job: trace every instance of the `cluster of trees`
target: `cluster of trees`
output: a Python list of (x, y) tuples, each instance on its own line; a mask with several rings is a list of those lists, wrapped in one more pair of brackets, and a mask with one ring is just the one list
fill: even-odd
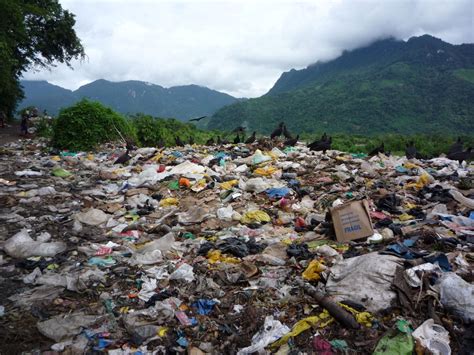
[(132, 141), (139, 146), (156, 146), (160, 145), (173, 146), (177, 136), (187, 144), (191, 138), (195, 143), (203, 144), (210, 138), (216, 137), (218, 132), (198, 130), (193, 124), (181, 122), (175, 119), (158, 118), (142, 114), (126, 117), (99, 103), (84, 99), (77, 103), (60, 111), (58, 117), (50, 121), (40, 121), (38, 133), (51, 139), (51, 144), (57, 148), (73, 150), (92, 150), (100, 144), (124, 139), (128, 141)]
[(73, 14), (63, 9), (57, 0), (0, 0), (0, 110), (4, 112), (11, 117), (18, 103), (23, 97), (23, 92), (20, 83), (20, 77), (27, 69), (53, 66), (57, 63), (65, 63), (69, 65), (73, 59), (79, 59), (84, 57), (84, 49), (74, 30), (75, 20)]

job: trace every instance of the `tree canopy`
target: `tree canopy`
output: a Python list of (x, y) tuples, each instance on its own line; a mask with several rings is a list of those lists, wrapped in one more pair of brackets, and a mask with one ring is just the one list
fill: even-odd
[(71, 60), (84, 57), (84, 49), (74, 30), (75, 20), (73, 14), (63, 9), (57, 0), (0, 0), (0, 109), (11, 115), (23, 94), (19, 80), (22, 73), (33, 67), (39, 68), (53, 66), (58, 62), (70, 65)]

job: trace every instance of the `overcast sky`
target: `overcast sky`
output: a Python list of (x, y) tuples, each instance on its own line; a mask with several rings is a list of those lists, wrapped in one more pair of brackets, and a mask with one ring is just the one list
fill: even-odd
[(353, 49), (378, 39), (390, 36), (403, 39), (427, 33), (454, 44), (474, 42), (474, 0), (351, 0), (275, 1), (267, 0), (205, 1), (115, 0), (60, 0), (62, 6), (77, 15), (76, 31), (84, 46), (87, 56), (86, 61), (73, 63), (74, 70), (61, 66), (38, 72), (31, 71), (25, 74), (24, 79), (43, 79), (63, 87), (73, 89), (100, 78), (113, 81), (142, 80), (168, 87), (177, 85), (198, 84), (239, 97), (255, 97), (266, 93), (283, 72), (293, 68), (299, 69), (317, 61), (335, 58), (345, 49)]

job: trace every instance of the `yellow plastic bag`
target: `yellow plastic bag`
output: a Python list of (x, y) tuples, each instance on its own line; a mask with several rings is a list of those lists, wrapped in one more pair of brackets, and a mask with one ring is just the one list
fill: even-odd
[(422, 188), (430, 183), (432, 179), (427, 173), (423, 173), (418, 179), (419, 180), (415, 183), (411, 183), (406, 185), (406, 188), (411, 188), (422, 189)]
[(244, 214), (240, 221), (245, 224), (255, 223), (266, 222), (270, 222), (271, 220), (270, 216), (265, 212), (260, 210), (256, 210), (252, 211), (249, 211)]
[(220, 250), (210, 250), (207, 255), (208, 261), (210, 264), (214, 264), (218, 262), (222, 262), (231, 263), (235, 264), (240, 262), (240, 260), (234, 257), (231, 257), (223, 255), (222, 254)]
[(326, 309), (322, 313), (317, 316), (311, 316), (303, 319), (299, 321), (293, 326), (291, 331), (269, 346), (273, 349), (277, 348), (288, 342), (289, 339), (298, 335), (304, 331), (312, 327), (323, 328), (332, 323), (335, 320), (330, 315)]
[(326, 269), (326, 268), (322, 263), (317, 260), (312, 260), (302, 275), (304, 279), (311, 281), (318, 280), (320, 279), (320, 274), (318, 274)]
[(414, 218), (414, 217), (406, 213), (404, 213), (400, 215), (399, 214), (398, 218), (400, 221), (404, 221), (413, 220)]
[(274, 174), (278, 169), (274, 167), (270, 166), (268, 166), (264, 167), (255, 169), (254, 173), (257, 175), (264, 176), (270, 176)]
[(228, 190), (232, 188), (233, 187), (238, 184), (238, 180), (229, 180), (231, 181), (227, 181), (220, 184), (220, 188), (225, 189), (223, 190)]
[(171, 198), (166, 198), (161, 200), (160, 202), (160, 206), (163, 207), (175, 206), (179, 204), (179, 201), (175, 198), (169, 197)]

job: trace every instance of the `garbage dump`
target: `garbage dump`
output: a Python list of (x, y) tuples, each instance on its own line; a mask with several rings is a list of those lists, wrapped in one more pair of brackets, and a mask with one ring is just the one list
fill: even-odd
[(474, 348), (474, 296), (473, 275), (474, 211), (473, 166), (442, 157), (424, 160), (378, 154), (373, 157), (336, 151), (311, 151), (304, 145), (237, 144), (167, 148), (142, 148), (130, 150), (127, 164), (113, 164), (125, 149), (108, 143), (93, 153), (51, 150), (43, 140), (19, 140), (0, 147), (0, 353), (57, 351), (70, 353), (149, 354), (185, 353), (190, 354), (314, 353), (323, 354), (373, 353), (378, 354), (469, 354)]

